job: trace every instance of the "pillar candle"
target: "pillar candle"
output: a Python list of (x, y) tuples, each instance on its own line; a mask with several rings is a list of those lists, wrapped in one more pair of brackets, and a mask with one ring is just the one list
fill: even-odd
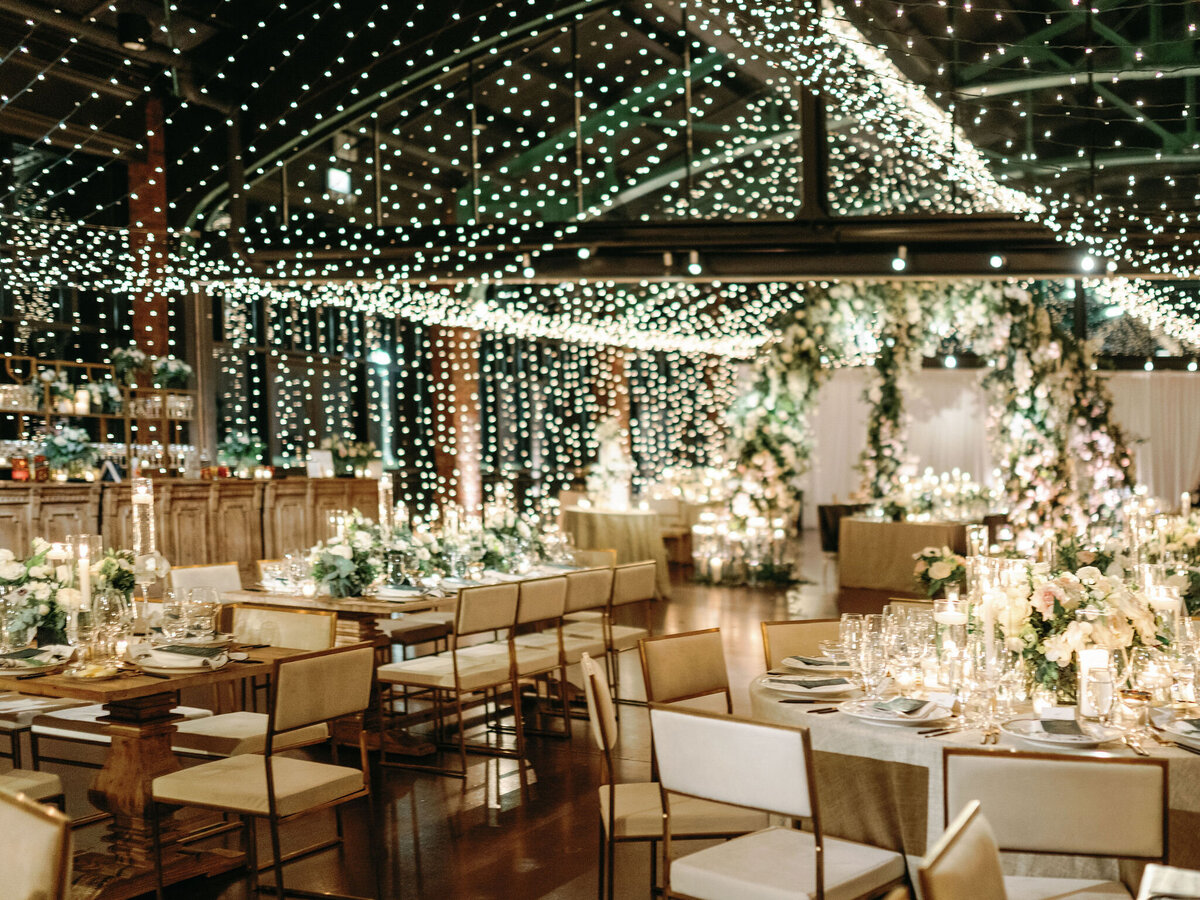
[(81, 541), (77, 548), (78, 557), (78, 571), (79, 589), (81, 596), (81, 606), (86, 609), (90, 607), (91, 601), (90, 568), (91, 563), (90, 552), (90, 544), (86, 541)]

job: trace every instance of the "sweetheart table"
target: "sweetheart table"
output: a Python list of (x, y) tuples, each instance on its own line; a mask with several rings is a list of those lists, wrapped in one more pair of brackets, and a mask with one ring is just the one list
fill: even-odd
[[(980, 747), (980, 733), (974, 729), (939, 737), (917, 735), (920, 728), (870, 724), (839, 713), (810, 714), (821, 705), (779, 703), (790, 695), (761, 686), (756, 678), (749, 687), (752, 719), (808, 728), (815, 753), (818, 796), (826, 832), (838, 837), (870, 843), (904, 853), (915, 876), (915, 866), (944, 830), (942, 749), (949, 744)], [(1200, 869), (1200, 755), (1146, 741), (1146, 748), (1152, 756), (1169, 759), (1170, 864)], [(1135, 863), (1079, 857), (1069, 858), (1005, 853), (1006, 873), (1118, 880), (1136, 888), (1142, 867)], [(1098, 751), (1075, 751), (1080, 756), (1133, 757), (1132, 751), (1122, 745), (1106, 744)], [(1054, 798), (1029, 798), (1030, 815), (1054, 816)], [(988, 749), (998, 752), (1034, 748), (1002, 732), (999, 744)]]

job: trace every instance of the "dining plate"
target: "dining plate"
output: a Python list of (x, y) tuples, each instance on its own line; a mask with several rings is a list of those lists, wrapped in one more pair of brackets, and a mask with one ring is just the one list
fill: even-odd
[(927, 725), (945, 720), (952, 715), (952, 710), (933, 701), (928, 702), (924, 708), (913, 714), (908, 714), (876, 708), (877, 700), (863, 699), (845, 702), (839, 707), (839, 711), (851, 717), (876, 724), (905, 727), (910, 726)]
[(236, 636), (231, 633), (226, 634), (218, 634), (209, 638), (183, 638), (170, 641), (170, 643), (192, 647), (203, 648), (214, 648), (228, 646), (236, 641)]
[(139, 660), (137, 664), (140, 669), (153, 674), (174, 675), (196, 674), (216, 671), (228, 664), (228, 658), (212, 660), (210, 664), (193, 666), (163, 666)]
[[(1079, 724), (1082, 734), (1052, 733), (1044, 730), (1040, 719), (1030, 716), (1022, 716), (1007, 721), (999, 725), (1002, 731), (1019, 739), (1034, 744), (1059, 748), (1070, 747), (1084, 749), (1094, 748), (1103, 743), (1115, 740), (1121, 736), (1121, 730), (1114, 727), (1085, 722)], [(1057, 722), (1070, 722), (1075, 720), (1049, 720)]]
[(775, 676), (765, 675), (759, 677), (758, 682), (761, 686), (773, 690), (804, 695), (819, 696), (838, 696), (857, 690), (857, 685), (848, 679), (840, 684), (806, 686), (804, 682), (826, 680), (817, 678), (803, 678), (796, 676)]
[(1170, 739), (1180, 744), (1191, 748), (1200, 750), (1200, 730), (1195, 729), (1184, 721), (1176, 720), (1158, 726), (1159, 730), (1170, 737)]
[(824, 664), (816, 664), (804, 661), (818, 658), (791, 656), (780, 661), (783, 666), (794, 671), (806, 673), (820, 673), (826, 675), (839, 674), (837, 675), (852, 674), (857, 670), (847, 662), (843, 664), (836, 664), (831, 661)]
[(83, 682), (92, 682), (105, 681), (116, 678), (121, 674), (120, 668), (115, 665), (87, 664), (81, 667), (64, 669), (60, 674), (64, 677)]

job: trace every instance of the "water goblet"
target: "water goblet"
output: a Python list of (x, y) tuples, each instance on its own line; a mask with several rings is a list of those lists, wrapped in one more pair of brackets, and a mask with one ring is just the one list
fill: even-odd
[(165, 592), (162, 603), (161, 626), (163, 636), (170, 642), (176, 642), (186, 638), (188, 630), (186, 612), (187, 601), (182, 591), (171, 591)]
[[(1115, 696), (1115, 682), (1111, 670), (1106, 667), (1088, 669), (1085, 683), (1082, 687), (1086, 694), (1093, 715), (1086, 718), (1093, 718), (1102, 726), (1108, 725), (1111, 720)], [(1083, 709), (1081, 704), (1076, 711)]]
[(219, 593), (215, 589), (207, 587), (197, 587), (190, 590), (185, 608), (185, 620), (188, 637), (203, 640), (211, 639), (216, 631), (217, 618), (220, 607)]

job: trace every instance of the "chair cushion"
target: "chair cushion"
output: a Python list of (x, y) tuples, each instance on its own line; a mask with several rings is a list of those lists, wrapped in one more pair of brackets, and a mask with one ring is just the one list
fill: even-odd
[(381, 618), (376, 620), (376, 624), (380, 631), (391, 639), (393, 643), (422, 643), (438, 639), (450, 633), (450, 625), (444, 622), (419, 618), (414, 614), (396, 618)]
[[(380, 682), (426, 687), (455, 688), (453, 650), (437, 654), (384, 665), (375, 670)], [(510, 681), (509, 663), (506, 653), (501, 662), (485, 657), (469, 658), (459, 657), (459, 671), (460, 685), (463, 690), (473, 690)]]
[[(672, 801), (672, 834), (677, 837), (693, 834), (713, 834), (717, 835), (740, 834), (764, 828), (768, 823), (768, 815), (761, 812), (698, 799), (677, 797)], [(616, 808), (613, 825), (616, 838), (662, 837), (662, 814), (660, 789), (658, 783), (618, 783), (615, 790)], [(599, 792), (602, 826), (607, 832), (608, 824), (609, 788), (601, 785)]]
[[(741, 900), (808, 900), (815, 895), (815, 840), (811, 833), (776, 827), (756, 832), (682, 857), (671, 864), (671, 890), (703, 900), (737, 897)], [(904, 861), (898, 853), (867, 845), (825, 838), (825, 897), (829, 900), (847, 900), (867, 894), (905, 875)]]
[(604, 609), (597, 609), (595, 610), (585, 610), (568, 613), (563, 616), (564, 626), (567, 622), (588, 623), (597, 623), (603, 621), (605, 614)]
[[(575, 637), (563, 634), (563, 651), (568, 665), (578, 664), (583, 653), (593, 657), (601, 657), (605, 652), (605, 645), (603, 639)], [(523, 647), (552, 648), (557, 651), (557, 635), (553, 633), (540, 632), (535, 634), (521, 635), (515, 638), (518, 648)]]
[[(99, 722), (98, 718), (107, 714), (101, 704), (87, 704), (89, 705), (59, 710), (34, 717), (32, 721), (33, 730), (41, 737), (58, 737), (102, 743), (108, 743), (110, 739), (104, 730), (108, 723)], [(213, 716), (213, 711), (201, 708), (180, 706), (172, 709), (171, 714), (182, 716), (186, 721)]]
[(22, 793), (32, 799), (40, 802), (63, 795), (63, 786), (59, 776), (52, 773), (21, 769), (12, 769), (0, 775), (0, 791), (11, 794)]
[[(172, 739), (173, 749), (205, 753), (217, 756), (231, 756), (247, 753), (262, 753), (265, 747), (268, 718), (266, 714), (241, 711), (180, 722)], [(275, 749), (328, 740), (327, 723), (318, 723), (276, 736)]]
[[(190, 767), (155, 778), (152, 783), (154, 800), (161, 802), (217, 808), (264, 815), (269, 812), (265, 770), (265, 757), (255, 754), (244, 754)], [(274, 780), (278, 814), (287, 816), (354, 793), (363, 787), (362, 771), (356, 769), (285, 757), (272, 757)]]
[(1096, 880), (1064, 878), (1018, 876), (1007, 876), (1003, 879), (1008, 900), (1096, 900), (1118, 898), (1131, 898), (1131, 893), (1120, 883)]
[[(636, 647), (639, 641), (649, 636), (647, 628), (633, 626), (613, 625), (611, 628), (613, 649), (617, 651), (627, 650)], [(564, 635), (580, 638), (603, 641), (605, 637), (603, 624), (575, 623), (571, 624), (564, 622)]]

